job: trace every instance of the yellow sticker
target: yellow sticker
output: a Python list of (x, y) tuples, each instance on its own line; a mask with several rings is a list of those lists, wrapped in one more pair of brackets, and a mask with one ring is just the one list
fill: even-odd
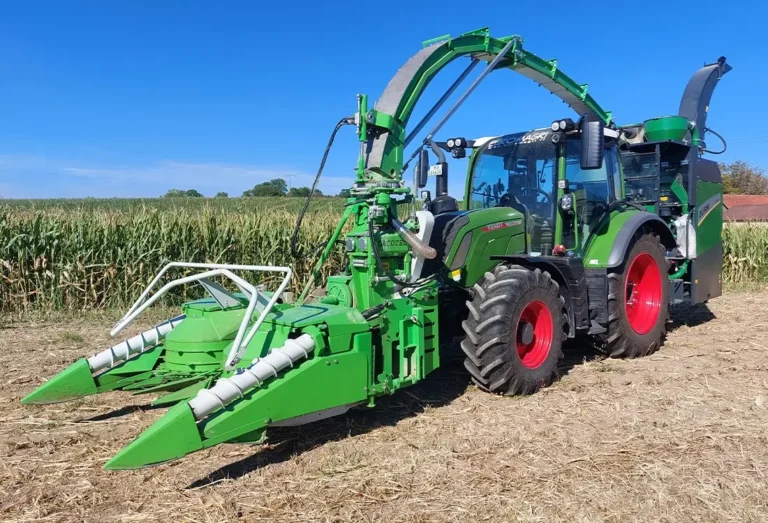
[(453, 280), (455, 281), (459, 281), (461, 278), (461, 269), (458, 269), (451, 271), (450, 275)]

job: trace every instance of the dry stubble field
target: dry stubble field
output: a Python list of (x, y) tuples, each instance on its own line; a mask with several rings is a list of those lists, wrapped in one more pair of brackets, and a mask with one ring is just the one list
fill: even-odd
[(601, 360), (592, 352), (572, 347), (561, 381), (533, 396), (521, 398), (492, 397), (470, 386), (457, 358), (421, 385), (382, 400), (377, 407), (305, 427), (275, 430), (265, 446), (223, 445), (173, 463), (136, 471), (105, 472), (101, 465), (164, 412), (146, 408), (147, 397), (113, 393), (68, 404), (21, 408), (20, 398), (76, 358), (106, 346), (109, 318), (94, 315), (68, 322), (6, 324), (0, 334), (0, 520), (7, 522), (46, 521), (406, 521), (768, 521), (768, 340), (768, 292), (732, 292), (705, 307), (676, 310), (666, 346), (652, 357), (631, 361)]

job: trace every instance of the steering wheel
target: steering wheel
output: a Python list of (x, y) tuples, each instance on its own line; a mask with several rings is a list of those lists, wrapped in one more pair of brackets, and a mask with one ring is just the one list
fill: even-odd
[(546, 202), (541, 202), (544, 203), (551, 203), (552, 198), (550, 194), (543, 190), (539, 188), (531, 187), (527, 187), (523, 190), (527, 191), (531, 190), (536, 192), (542, 195), (546, 200)]

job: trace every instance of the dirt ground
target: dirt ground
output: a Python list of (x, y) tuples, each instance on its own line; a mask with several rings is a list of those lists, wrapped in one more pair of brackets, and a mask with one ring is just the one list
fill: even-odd
[(39, 407), (21, 407), (20, 398), (77, 358), (107, 346), (109, 319), (102, 314), (61, 322), (6, 323), (0, 333), (0, 519), (6, 522), (49, 521), (359, 521), (520, 521), (541, 522), (564, 521), (768, 521), (768, 340), (768, 292), (732, 292), (706, 306), (676, 310), (667, 343), (660, 352), (644, 359), (629, 361), (604, 360), (588, 350), (572, 345), (559, 382), (533, 396), (510, 399), (488, 395), (471, 386), (456, 357), (424, 383), (380, 401), (376, 407), (304, 427), (275, 429), (265, 446), (221, 445), (170, 464), (134, 471), (107, 472), (101, 467), (111, 456), (164, 413), (164, 409), (148, 409), (148, 397), (111, 393), (70, 403)]

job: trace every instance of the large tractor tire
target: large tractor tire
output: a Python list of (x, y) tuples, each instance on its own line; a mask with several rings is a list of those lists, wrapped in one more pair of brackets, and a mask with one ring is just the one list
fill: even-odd
[(622, 267), (618, 270), (608, 274), (608, 316), (609, 322), (607, 332), (600, 336), (605, 345), (606, 350), (611, 357), (634, 358), (648, 355), (659, 349), (665, 333), (668, 314), (669, 288), (667, 279), (668, 263), (665, 258), (665, 250), (656, 234), (648, 233), (639, 237), (630, 250)]
[(548, 273), (515, 265), (499, 265), (474, 286), (474, 297), (466, 303), (468, 315), (462, 326), (466, 335), (460, 346), (466, 355), (465, 366), (475, 384), (483, 390), (504, 395), (530, 394), (551, 383), (558, 378), (558, 364), (563, 355), (562, 348), (568, 318), (563, 297), (559, 296), (559, 286)]

